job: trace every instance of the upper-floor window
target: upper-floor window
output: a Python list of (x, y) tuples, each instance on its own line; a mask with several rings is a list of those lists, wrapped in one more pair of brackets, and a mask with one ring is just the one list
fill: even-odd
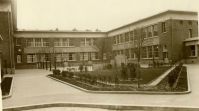
[(26, 43), (27, 47), (34, 47), (35, 45), (34, 43), (34, 39), (32, 38), (28, 38), (27, 40), (26, 38)]
[(69, 53), (68, 60), (69, 61), (75, 61), (76, 59), (76, 54), (74, 53)]
[(144, 28), (142, 34), (143, 32), (143, 38), (146, 38), (147, 36), (147, 28)]
[(156, 23), (154, 26), (153, 24), (153, 36), (157, 36), (158, 34), (158, 28)]
[(133, 41), (134, 39), (134, 31), (130, 31), (130, 40)]
[(150, 37), (152, 37), (152, 26), (150, 26), (146, 29), (148, 29), (147, 32), (148, 32), (147, 36)]
[(62, 46), (62, 42), (60, 38), (56, 38), (55, 40), (54, 38), (54, 46), (57, 47)]
[(166, 32), (166, 22), (162, 22), (162, 32)]
[(124, 42), (124, 38), (123, 34), (118, 35), (120, 36), (120, 43), (123, 43)]
[(192, 29), (190, 29), (188, 30), (189, 38), (192, 38), (193, 37), (192, 33)]
[(46, 47), (50, 46), (49, 39), (47, 38), (43, 38), (43, 46)]
[(125, 42), (129, 42), (130, 38), (129, 37), (129, 32), (126, 32), (125, 35)]
[(117, 44), (117, 40), (116, 36), (113, 37), (114, 41), (114, 44)]
[(21, 39), (16, 38), (16, 46), (21, 46), (22, 44)]
[(35, 38), (35, 47), (41, 47), (42, 45), (42, 39), (40, 38)]

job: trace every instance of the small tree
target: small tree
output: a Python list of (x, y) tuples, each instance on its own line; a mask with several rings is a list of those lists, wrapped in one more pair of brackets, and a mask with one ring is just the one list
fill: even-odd
[(127, 73), (127, 69), (124, 63), (121, 63), (121, 69), (122, 67), (121, 72), (121, 76), (123, 80), (127, 79), (128, 77)]
[(83, 65), (81, 64), (80, 63), (79, 68), (80, 72), (84, 71), (83, 70)]

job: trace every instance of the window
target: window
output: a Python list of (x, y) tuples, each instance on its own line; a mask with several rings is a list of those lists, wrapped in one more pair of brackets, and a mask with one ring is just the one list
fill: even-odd
[(144, 28), (143, 31), (143, 38), (146, 38), (147, 36), (147, 28)]
[(40, 38), (35, 38), (35, 47), (41, 47), (42, 45), (42, 39)]
[(152, 46), (149, 46), (148, 49), (148, 58), (152, 58), (153, 57)]
[(107, 59), (106, 54), (107, 53), (103, 53), (103, 60), (106, 60)]
[(21, 46), (22, 42), (21, 44), (21, 39), (18, 39), (17, 37), (16, 42), (16, 46)]
[(147, 58), (147, 49), (148, 48), (144, 47), (142, 49), (142, 58)]
[(166, 32), (166, 22), (162, 22), (162, 32)]
[(57, 62), (61, 62), (62, 60), (62, 55), (60, 54), (56, 54), (56, 60)]
[(120, 36), (120, 42), (123, 43), (124, 41), (124, 39), (123, 34), (118, 35)]
[(191, 45), (193, 46), (190, 46), (190, 56), (196, 56), (195, 45)]
[(57, 47), (61, 46), (61, 39), (60, 38), (56, 38), (55, 40), (54, 38), (54, 46)]
[(181, 20), (179, 21), (181, 25), (183, 25), (183, 21)]
[(150, 26), (147, 28), (148, 34), (147, 35), (148, 37), (152, 37), (152, 26)]
[(44, 47), (48, 47), (49, 45), (49, 39), (47, 38), (43, 38), (43, 45)]
[(91, 60), (98, 60), (99, 58), (98, 57), (98, 53), (96, 52), (92, 52), (91, 55)]
[(69, 55), (68, 60), (71, 61), (75, 61), (77, 59), (75, 58), (76, 54), (74, 53), (69, 53)]
[(114, 44), (117, 44), (117, 40), (116, 36), (113, 37), (114, 41)]
[(188, 32), (189, 34), (189, 38), (192, 38), (193, 37), (192, 33), (192, 29), (187, 30), (190, 32)]
[(130, 40), (133, 41), (134, 39), (134, 31), (131, 31), (130, 34)]
[(129, 32), (128, 32), (126, 33), (125, 34), (125, 42), (129, 42), (130, 38), (129, 37)]
[(126, 49), (125, 52), (126, 57), (129, 58), (130, 56), (130, 54), (129, 49)]
[(154, 57), (159, 57), (159, 49), (158, 45), (157, 45), (153, 46), (154, 53), (153, 51), (154, 54)]
[(17, 63), (21, 63), (22, 62), (22, 58), (21, 55), (17, 55)]
[(33, 63), (37, 62), (37, 58), (35, 54), (28, 54), (27, 57), (27, 63)]
[(192, 25), (192, 21), (188, 21), (188, 24), (191, 25)]
[(63, 38), (62, 41), (62, 46), (69, 46), (69, 39), (67, 38)]
[(89, 56), (88, 52), (84, 52), (80, 54), (80, 60), (86, 60), (86, 62), (89, 58)]
[(154, 26), (153, 24), (153, 36), (158, 36), (158, 28), (156, 23)]
[(33, 38), (28, 38), (27, 40), (26, 38), (26, 43), (27, 47), (34, 47), (34, 42)]

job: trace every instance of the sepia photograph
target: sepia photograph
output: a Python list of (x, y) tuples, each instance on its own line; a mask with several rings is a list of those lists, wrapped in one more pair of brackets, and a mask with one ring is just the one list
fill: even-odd
[(1, 97), (0, 102), (0, 110), (5, 111), (199, 111), (199, 75), (199, 47), (198, 24), (199, 0), (0, 0), (0, 77), (1, 88), (0, 93)]

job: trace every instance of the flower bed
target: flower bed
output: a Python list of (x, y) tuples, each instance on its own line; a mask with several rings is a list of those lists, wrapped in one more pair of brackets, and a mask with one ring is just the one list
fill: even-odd
[[(128, 79), (127, 80), (123, 80), (117, 75), (110, 71), (112, 70), (103, 70), (101, 74), (98, 72), (95, 73), (91, 72), (82, 72), (78, 73), (63, 71), (60, 74), (60, 71), (53, 71), (54, 74), (47, 75), (52, 77), (63, 81), (71, 84), (88, 90), (97, 91), (157, 91), (162, 92), (167, 91), (165, 92), (170, 92), (187, 91), (188, 88), (187, 83), (187, 77), (186, 68), (181, 66), (183, 65), (181, 64), (177, 66), (169, 73), (169, 75), (160, 82), (157, 86), (153, 87), (149, 87), (144, 84), (152, 80), (150, 79), (152, 78), (157, 78), (160, 74), (156, 73), (158, 72), (162, 72), (166, 70), (166, 68), (160, 69), (150, 68), (141, 70), (143, 79), (146, 79), (145, 82), (141, 82), (141, 87), (138, 88), (138, 86), (137, 81)], [(152, 74), (154, 77), (149, 78)], [(109, 73), (104, 73), (107, 72)]]
[(1, 85), (2, 95), (4, 96), (9, 95), (11, 87), (12, 81), (13, 78), (11, 77), (5, 77), (2, 82)]

